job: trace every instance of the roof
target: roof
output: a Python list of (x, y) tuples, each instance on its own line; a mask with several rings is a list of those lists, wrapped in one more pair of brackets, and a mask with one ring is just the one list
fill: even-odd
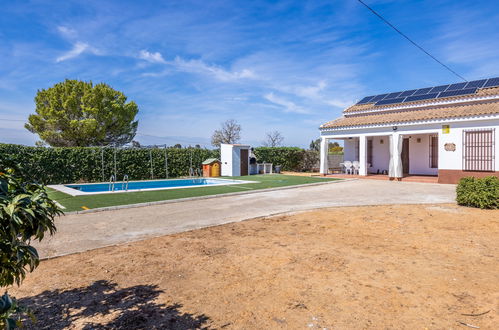
[(202, 162), (202, 165), (209, 165), (216, 162), (221, 162), (218, 159), (214, 158), (209, 158)]
[(322, 125), (320, 129), (337, 128), (347, 128), (359, 126), (385, 125), (399, 123), (446, 119), (465, 118), (488, 115), (499, 115), (499, 87), (491, 87), (489, 88), (479, 88), (474, 93), (464, 95), (444, 97), (434, 97), (430, 99), (400, 102), (389, 104), (365, 103), (358, 103), (345, 109), (342, 117), (328, 122)]

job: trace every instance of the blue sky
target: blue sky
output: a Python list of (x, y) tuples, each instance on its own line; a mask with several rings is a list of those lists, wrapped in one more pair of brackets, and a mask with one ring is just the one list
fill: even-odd
[[(0, 142), (33, 144), (38, 138), (23, 128), (27, 116), (35, 111), (33, 99), (38, 89), (46, 88), (66, 78), (106, 82), (138, 103), (140, 109), (137, 140), (144, 144), (199, 144), (208, 146), (212, 132), (226, 119), (236, 119), (242, 126), (242, 142), (260, 145), (267, 131), (278, 130), (284, 135), (286, 145), (307, 146), (318, 134), (319, 125), (340, 115), (343, 108), (367, 95), (455, 82), (457, 78), (434, 62), (390, 29), (355, 0), (305, 1), (146, 1), (0, 1)], [(455, 0), (400, 1), (364, 0), (430, 52), (469, 80), (499, 76), (499, 1), (453, 1)]]

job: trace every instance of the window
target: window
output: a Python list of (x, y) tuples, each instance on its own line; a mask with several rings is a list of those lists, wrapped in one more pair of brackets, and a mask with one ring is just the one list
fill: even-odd
[(438, 135), (430, 135), (429, 138), (429, 167), (432, 168), (438, 168)]
[(494, 171), (495, 160), (494, 147), (494, 141), (495, 129), (488, 129), (486, 130), (467, 130), (463, 132), (463, 169), (466, 171), (484, 171), (482, 172)]

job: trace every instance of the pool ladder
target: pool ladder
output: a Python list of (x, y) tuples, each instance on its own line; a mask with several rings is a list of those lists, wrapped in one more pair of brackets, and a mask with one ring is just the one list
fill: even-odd
[(128, 175), (124, 175), (122, 183), (122, 190), (128, 191), (129, 179)]
[(109, 191), (114, 191), (115, 187), (115, 183), (116, 179), (114, 175), (111, 175), (109, 183)]
[(193, 178), (194, 177), (202, 177), (203, 175), (202, 170), (198, 168), (194, 168), (193, 167), (189, 168), (189, 177)]

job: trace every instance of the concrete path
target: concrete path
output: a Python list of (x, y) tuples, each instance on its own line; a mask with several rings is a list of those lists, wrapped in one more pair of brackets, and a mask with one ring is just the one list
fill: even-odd
[(54, 236), (46, 239), (41, 243), (35, 244), (42, 258), (53, 257), (118, 244), (200, 228), (276, 214), (339, 206), (435, 203), (453, 203), (455, 199), (455, 185), (395, 182), (370, 180), (354, 180), (330, 183), (323, 185), (264, 192), (255, 192), (244, 195), (219, 197), (159, 205), (105, 211), (93, 213), (67, 215), (56, 219), (57, 232)]

